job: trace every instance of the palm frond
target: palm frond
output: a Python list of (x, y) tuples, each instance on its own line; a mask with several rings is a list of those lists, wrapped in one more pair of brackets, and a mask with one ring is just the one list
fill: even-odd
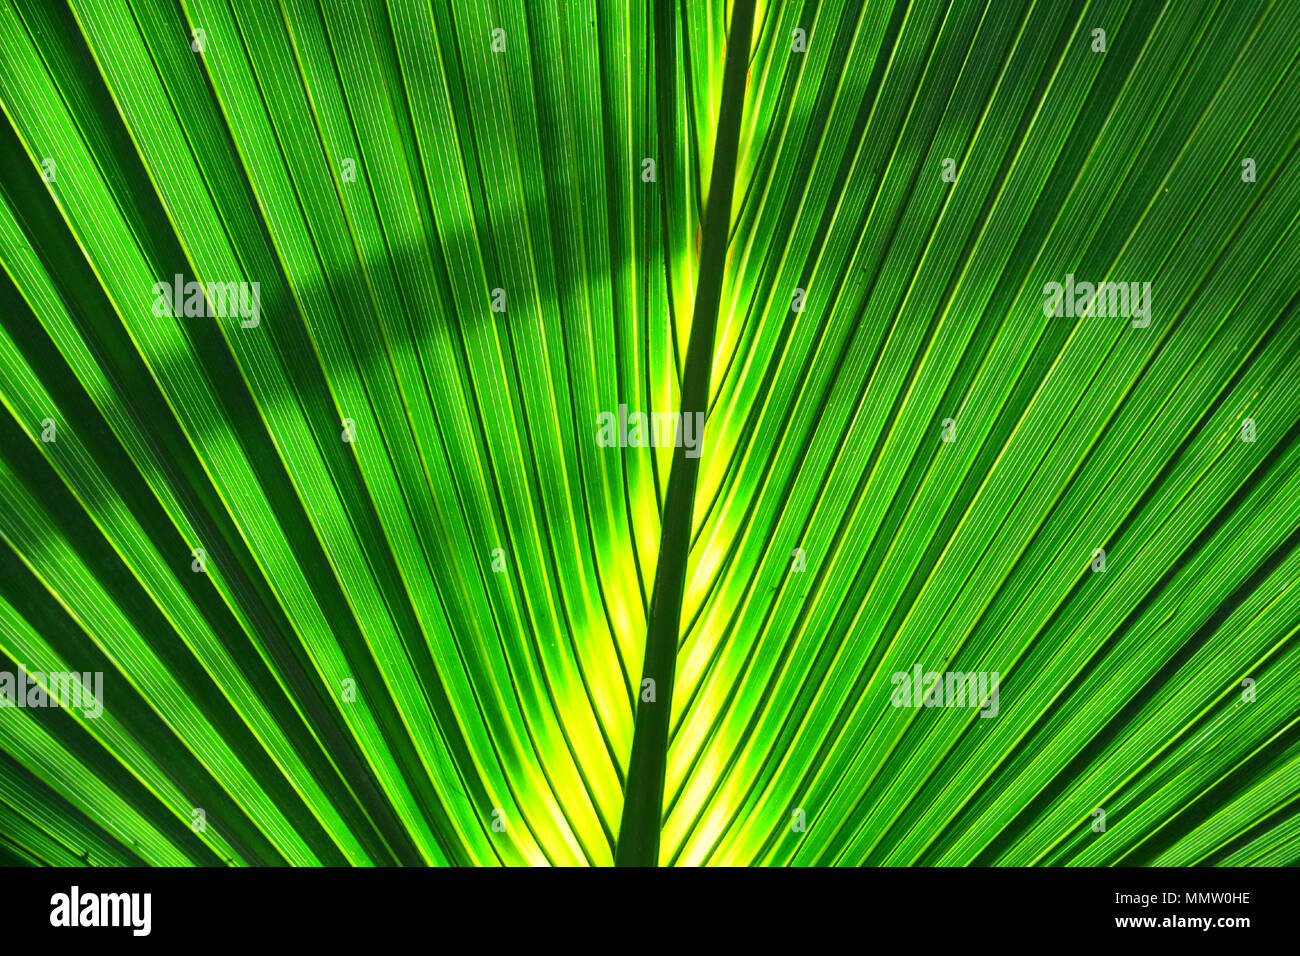
[[(1300, 400), (1299, 7), (1275, 2), (674, 3), (669, 0), (465, 4), (328, 0), (5, 0), (0, 28), (0, 673), (103, 675), (102, 707), (0, 707), (0, 861), (49, 864), (1280, 865), (1300, 861)], [(976, 706), (899, 703), (898, 689), (929, 673), (995, 680)], [(623, 434), (631, 414), (677, 419), (677, 443)], [(1076, 282), (1138, 284), (1121, 300), (1072, 295)], [(683, 428), (698, 411), (708, 418), (698, 449)]]

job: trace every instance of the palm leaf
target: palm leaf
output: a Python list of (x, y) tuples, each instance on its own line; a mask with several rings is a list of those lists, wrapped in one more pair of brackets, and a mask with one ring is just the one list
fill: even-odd
[[(0, 15), (0, 296), (0, 672), (103, 674), (102, 714), (70, 707), (0, 709), (0, 853), (6, 862), (63, 865), (1077, 864), (1278, 865), (1300, 861), (1300, 402), (1300, 293), (1299, 9), (1282, 2), (870, 3), (448, 3), (223, 0), (9, 0)], [(899, 674), (998, 674), (996, 717), (980, 707), (896, 706)], [(622, 408), (708, 418), (698, 458), (688, 442), (605, 447), (598, 424)], [(1097, 308), (1048, 316), (1045, 290), (1067, 279), (1151, 283), (1149, 322)], [(258, 284), (258, 310), (157, 308), (156, 282)]]

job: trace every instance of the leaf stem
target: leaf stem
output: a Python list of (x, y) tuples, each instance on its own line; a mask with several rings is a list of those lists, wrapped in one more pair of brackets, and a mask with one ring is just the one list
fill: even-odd
[[(647, 634), (642, 678), (655, 681), (655, 701), (638, 704), (622, 817), (615, 857), (617, 866), (655, 866), (658, 862), (670, 713), (695, 494), (701, 457), (688, 457), (684, 446), (676, 449), (667, 489)], [(709, 192), (701, 244), (700, 274), (684, 368), (681, 401), (681, 422), (689, 415), (706, 414), (716, 329), (729, 234), (738, 147), (754, 13), (754, 0), (736, 0), (733, 6)], [(657, 43), (663, 41), (662, 33), (656, 30)]]

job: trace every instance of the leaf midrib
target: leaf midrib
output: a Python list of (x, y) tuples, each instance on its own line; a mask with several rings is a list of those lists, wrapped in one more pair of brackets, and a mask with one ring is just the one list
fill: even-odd
[[(655, 681), (655, 702), (638, 704), (615, 862), (619, 866), (655, 866), (658, 862), (664, 785), (669, 741), (669, 722), (695, 495), (703, 444), (700, 457), (687, 457), (685, 446), (676, 448), (665, 500), (655, 578), (648, 622), (642, 678)], [(680, 411), (682, 416), (706, 413), (717, 321), (730, 228), (730, 220), (754, 13), (754, 0), (737, 0), (732, 12), (707, 207), (701, 235), (699, 277), (682, 380)], [(656, 16), (655, 43), (672, 42), (664, 36), (665, 17)]]

